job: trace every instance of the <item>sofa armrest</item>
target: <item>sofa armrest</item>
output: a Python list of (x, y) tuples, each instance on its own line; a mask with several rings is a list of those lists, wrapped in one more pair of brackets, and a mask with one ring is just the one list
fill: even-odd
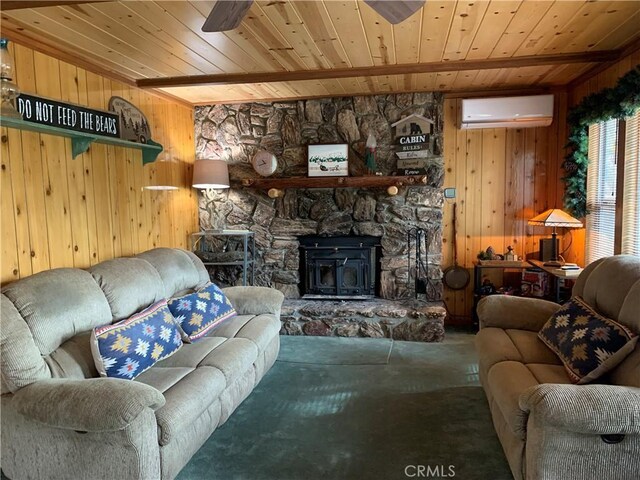
[(231, 287), (224, 288), (223, 291), (232, 304), (239, 315), (249, 315), (272, 314), (279, 316), (284, 298), (283, 293), (275, 289), (266, 287), (246, 286)]
[(146, 408), (156, 409), (165, 404), (165, 398), (157, 389), (139, 382), (110, 378), (96, 378), (79, 380), (61, 379), (49, 379), (36, 382), (25, 387), (16, 392), (13, 398), (17, 412), (34, 421), (53, 427), (81, 431), (93, 432), (122, 430), (132, 423)]
[(484, 298), (478, 303), (477, 312), (480, 324), (480, 328), (492, 327), (518, 329), (534, 331), (539, 331), (550, 317), (560, 308), (560, 305), (553, 302), (535, 298), (519, 297), (504, 295), (492, 295)]
[(576, 433), (600, 435), (613, 434), (640, 434), (640, 388), (599, 384), (593, 385), (541, 384), (530, 388), (519, 397), (520, 408), (536, 418), (537, 423)]

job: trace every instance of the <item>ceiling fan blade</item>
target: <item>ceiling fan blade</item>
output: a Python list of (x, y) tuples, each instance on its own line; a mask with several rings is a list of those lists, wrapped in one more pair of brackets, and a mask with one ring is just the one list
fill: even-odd
[(213, 7), (202, 27), (202, 32), (219, 32), (236, 29), (242, 21), (245, 15), (253, 3), (253, 0), (218, 0)]
[(370, 6), (374, 10), (392, 24), (397, 24), (407, 19), (421, 8), (424, 4), (426, 0), (396, 0), (392, 1), (386, 0), (364, 0), (366, 4)]

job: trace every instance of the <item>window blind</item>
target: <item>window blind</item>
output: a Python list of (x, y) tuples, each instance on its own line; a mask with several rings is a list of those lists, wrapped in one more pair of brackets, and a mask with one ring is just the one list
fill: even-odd
[(600, 258), (614, 254), (615, 225), (617, 153), (618, 121), (610, 120), (589, 126), (589, 143), (587, 181), (587, 208), (589, 212), (587, 216), (586, 263), (588, 264)]
[(624, 179), (622, 213), (622, 228), (621, 253), (640, 256), (640, 109), (632, 117), (627, 119), (626, 124)]

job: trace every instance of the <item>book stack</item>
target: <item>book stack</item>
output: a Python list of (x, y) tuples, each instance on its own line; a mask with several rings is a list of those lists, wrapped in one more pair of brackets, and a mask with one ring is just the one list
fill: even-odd
[(578, 277), (582, 270), (577, 264), (571, 263), (565, 263), (564, 265), (557, 269), (553, 271), (554, 274), (561, 277), (574, 278)]

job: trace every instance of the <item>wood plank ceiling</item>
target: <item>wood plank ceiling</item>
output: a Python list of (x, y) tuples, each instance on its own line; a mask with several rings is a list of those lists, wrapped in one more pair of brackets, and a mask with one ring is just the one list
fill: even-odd
[[(200, 29), (215, 1), (111, 1), (9, 10), (2, 10), (2, 35), (77, 64), (133, 82), (187, 76), (241, 74), (247, 78), (218, 84), (161, 88), (165, 92), (193, 104), (283, 99), (409, 91), (468, 91), (540, 88), (566, 84), (598, 64), (588, 54), (601, 51), (613, 58), (627, 45), (637, 44), (640, 37), (640, 1), (481, 1), (427, 1), (424, 7), (399, 25), (391, 25), (362, 1), (289, 1), (257, 0), (237, 30), (205, 34)], [(286, 74), (270, 82), (261, 81), (261, 73), (311, 72), (308, 79), (288, 80)], [(334, 69), (341, 71), (354, 67), (356, 75), (337, 78), (316, 78), (313, 73)], [(524, 66), (514, 67), (508, 62), (524, 57)], [(579, 54), (558, 62), (549, 56)], [(442, 70), (441, 63), (448, 63), (452, 70)], [(468, 70), (463, 62), (475, 62)]]

